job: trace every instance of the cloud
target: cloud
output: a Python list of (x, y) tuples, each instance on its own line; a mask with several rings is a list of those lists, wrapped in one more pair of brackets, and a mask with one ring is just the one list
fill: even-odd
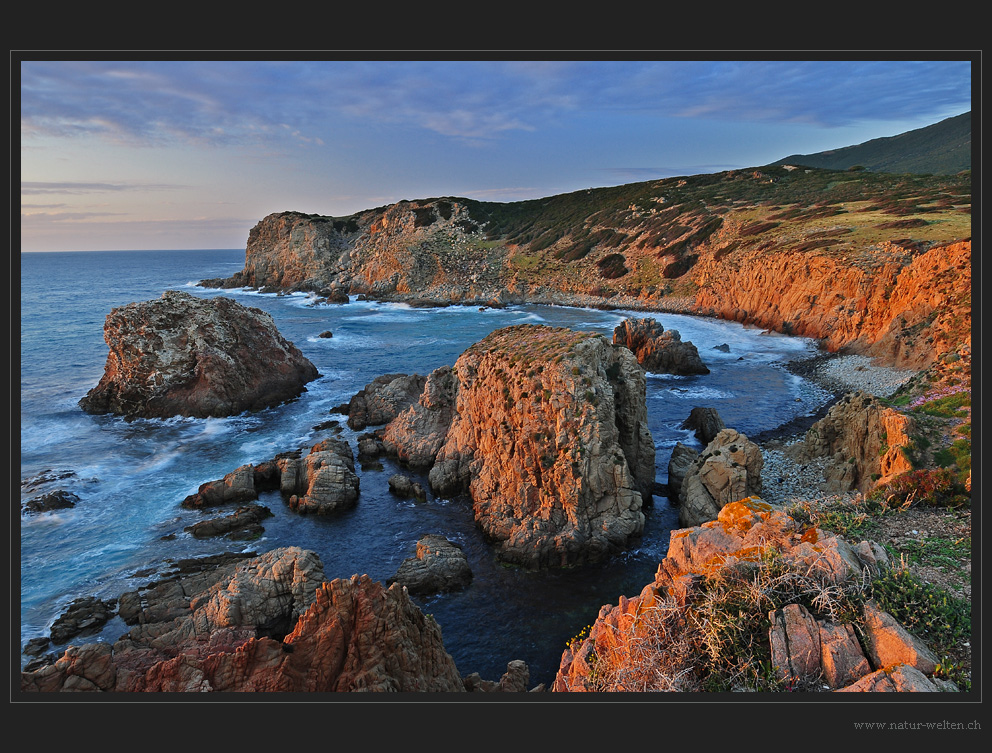
[(342, 130), (376, 125), (407, 126), (443, 136), (480, 143), (510, 134), (558, 126), (582, 114), (622, 112), (668, 117), (816, 124), (833, 127), (869, 120), (920, 118), (970, 108), (971, 69), (969, 61), (513, 61), (85, 61), (21, 62), (22, 135), (26, 136), (91, 134), (119, 142), (259, 143), (285, 137), (303, 144), (330, 143)]
[(47, 195), (51, 194), (70, 195), (83, 195), (108, 192), (114, 193), (121, 192), (127, 192), (173, 190), (185, 188), (185, 186), (172, 184), (134, 183), (71, 182), (73, 181), (59, 182), (21, 181), (21, 195)]

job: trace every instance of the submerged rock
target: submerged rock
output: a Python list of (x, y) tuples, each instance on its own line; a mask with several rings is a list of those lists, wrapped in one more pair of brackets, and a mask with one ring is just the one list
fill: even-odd
[(162, 418), (172, 416), (228, 416), (273, 406), (302, 394), (306, 384), (320, 376), (315, 368), (294, 345), (280, 336), (270, 315), (258, 309), (249, 308), (227, 298), (202, 299), (180, 291), (166, 291), (160, 299), (114, 308), (105, 320), (104, 337), (110, 349), (104, 374), (97, 386), (78, 402), (82, 410), (93, 414), (112, 413), (128, 417)]

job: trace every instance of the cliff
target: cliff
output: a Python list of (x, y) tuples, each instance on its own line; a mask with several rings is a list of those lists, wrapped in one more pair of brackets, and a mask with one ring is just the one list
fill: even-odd
[(268, 215), (249, 232), (244, 270), (225, 280), (204, 280), (201, 285), (309, 290), (337, 301), (343, 292), (385, 299), (476, 304), (527, 302), (677, 311), (716, 316), (822, 340), (829, 350), (847, 348), (904, 367), (921, 368), (970, 341), (970, 175), (918, 176), (807, 169), (782, 165), (595, 189), (524, 202), (498, 204), (451, 197), (402, 202), (340, 218), (286, 212)]

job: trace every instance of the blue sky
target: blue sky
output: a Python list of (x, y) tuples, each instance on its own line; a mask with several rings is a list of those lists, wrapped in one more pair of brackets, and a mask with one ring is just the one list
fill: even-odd
[(965, 57), (943, 60), (786, 61), (624, 60), (362, 61), (20, 60), (21, 250), (28, 251), (216, 248), (244, 248), (251, 227), (269, 213), (290, 210), (340, 216), (404, 199), (454, 195), (501, 202), (528, 199), (588, 188), (767, 164), (788, 155), (843, 147), (929, 125), (971, 109), (971, 62)]

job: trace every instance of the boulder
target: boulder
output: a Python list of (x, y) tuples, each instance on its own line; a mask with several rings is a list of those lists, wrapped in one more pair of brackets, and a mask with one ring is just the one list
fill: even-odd
[(294, 511), (302, 513), (329, 514), (352, 508), (357, 502), (361, 483), (355, 471), (353, 454), (349, 444), (342, 439), (328, 438), (314, 445), (306, 456), (301, 458), (284, 458), (278, 462), (281, 470), (280, 489)]
[(417, 542), (416, 555), (403, 561), (394, 576), (387, 581), (387, 585), (397, 583), (407, 588), (410, 593), (424, 595), (459, 590), (469, 585), (472, 579), (472, 573), (466, 556), (461, 547), (440, 535), (426, 535)]
[(158, 300), (130, 304), (112, 310), (105, 321), (104, 338), (110, 348), (104, 374), (97, 386), (78, 402), (83, 410), (92, 414), (112, 413), (130, 418), (184, 416), (198, 417), (225, 416), (272, 407), (302, 394), (307, 383), (319, 377), (317, 370), (294, 345), (280, 336), (270, 315), (258, 309), (246, 307), (228, 298), (202, 299), (180, 291), (168, 291)]
[(732, 429), (722, 429), (686, 471), (679, 493), (679, 522), (684, 527), (697, 525), (716, 518), (724, 505), (737, 500), (760, 494), (762, 488), (761, 475), (763, 456), (759, 447), (744, 435)]
[(23, 506), (23, 512), (31, 514), (50, 512), (61, 509), (66, 509), (74, 507), (79, 500), (78, 496), (70, 492), (63, 490), (56, 490), (37, 496), (27, 501)]
[(708, 374), (709, 370), (700, 359), (696, 346), (689, 342), (682, 342), (680, 334), (677, 330), (667, 330), (653, 318), (626, 319), (614, 329), (613, 343), (629, 348), (635, 355), (638, 362), (646, 371), (679, 375)]
[(388, 483), (390, 491), (398, 496), (405, 498), (412, 497), (420, 501), (426, 500), (426, 492), (421, 484), (401, 474), (395, 474), (389, 478)]
[(207, 538), (221, 536), (225, 536), (233, 540), (247, 540), (257, 538), (265, 532), (260, 522), (273, 515), (269, 508), (259, 505), (250, 505), (239, 508), (228, 516), (201, 521), (184, 529), (195, 538)]
[(197, 492), (185, 498), (181, 503), (183, 507), (197, 509), (228, 504), (234, 504), (257, 499), (258, 495), (255, 485), (255, 469), (253, 465), (248, 464), (239, 467), (218, 480), (210, 481), (200, 485)]

